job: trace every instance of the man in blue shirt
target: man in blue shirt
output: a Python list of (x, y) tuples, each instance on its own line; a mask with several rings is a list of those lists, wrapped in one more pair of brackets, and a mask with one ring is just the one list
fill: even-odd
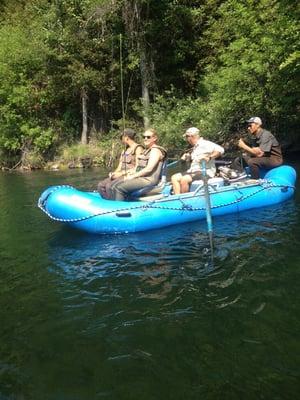
[(279, 143), (272, 133), (262, 128), (262, 122), (260, 117), (252, 117), (247, 121), (248, 125), (248, 130), (255, 138), (256, 145), (253, 147), (248, 146), (243, 140), (244, 139), (239, 139), (238, 144), (239, 147), (247, 153), (243, 157), (246, 162), (250, 168), (251, 177), (254, 179), (259, 179), (260, 175), (259, 169), (262, 168), (269, 170), (282, 164), (283, 162), (281, 147)]

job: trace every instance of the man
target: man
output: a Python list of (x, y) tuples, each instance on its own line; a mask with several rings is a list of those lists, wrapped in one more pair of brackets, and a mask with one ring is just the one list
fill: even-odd
[(210, 141), (204, 139), (200, 134), (199, 128), (191, 127), (185, 132), (184, 136), (189, 144), (193, 146), (191, 153), (185, 153), (180, 159), (187, 161), (191, 158), (191, 165), (184, 175), (180, 173), (174, 174), (171, 178), (173, 189), (173, 193), (176, 194), (185, 193), (189, 191), (190, 184), (194, 180), (202, 178), (201, 167), (201, 160), (206, 160), (206, 172), (208, 177), (214, 177), (216, 173), (215, 159), (224, 154), (224, 148)]
[(166, 158), (167, 154), (166, 150), (164, 148), (157, 145), (158, 138), (156, 130), (150, 128), (145, 131), (143, 136), (145, 149), (138, 157), (136, 171), (130, 174), (123, 178), (125, 179), (112, 186), (113, 198), (116, 200), (125, 200), (131, 193), (148, 186), (151, 187), (159, 182), (161, 175), (163, 163)]
[(107, 199), (111, 199), (111, 190), (112, 186), (122, 179), (126, 175), (135, 171), (138, 156), (144, 151), (144, 147), (135, 141), (136, 133), (133, 129), (127, 128), (121, 133), (120, 138), (125, 147), (120, 157), (118, 165), (115, 171), (109, 173), (109, 176), (103, 180), (99, 182), (98, 187), (98, 191), (102, 197)]
[(247, 154), (242, 156), (250, 168), (251, 177), (254, 179), (259, 179), (260, 175), (260, 167), (268, 170), (281, 165), (283, 162), (281, 147), (276, 139), (272, 133), (262, 128), (262, 121), (260, 117), (252, 117), (247, 121), (248, 125), (248, 130), (255, 138), (256, 146), (252, 147), (248, 146), (243, 140), (239, 138), (238, 145), (242, 150), (246, 151)]

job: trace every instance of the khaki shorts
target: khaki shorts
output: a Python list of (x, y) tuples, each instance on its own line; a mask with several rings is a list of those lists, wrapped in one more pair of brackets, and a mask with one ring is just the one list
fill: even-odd
[(185, 175), (189, 175), (192, 179), (193, 181), (195, 180), (199, 180), (203, 179), (203, 176), (201, 172), (199, 171), (197, 172), (185, 173)]

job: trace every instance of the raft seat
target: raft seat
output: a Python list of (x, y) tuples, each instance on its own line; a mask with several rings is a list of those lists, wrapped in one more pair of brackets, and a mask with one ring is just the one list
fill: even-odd
[[(220, 177), (216, 177), (208, 179), (208, 185), (215, 190), (216, 190), (224, 186), (224, 179)], [(203, 185), (203, 180), (195, 180), (191, 183), (190, 188), (190, 192), (193, 192), (200, 189)]]

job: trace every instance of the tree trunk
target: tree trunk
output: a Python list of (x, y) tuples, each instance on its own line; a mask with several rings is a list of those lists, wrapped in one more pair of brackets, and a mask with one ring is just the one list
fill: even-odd
[(87, 94), (84, 88), (83, 87), (81, 95), (82, 99), (82, 125), (81, 140), (81, 144), (85, 144), (84, 145), (88, 143), (88, 117), (87, 102), (87, 98), (88, 100)]
[(140, 67), (143, 111), (144, 126), (147, 130), (150, 124), (149, 116), (150, 94), (150, 90), (152, 86), (152, 72), (149, 61), (150, 58), (147, 49), (145, 26), (147, 23), (149, 11), (149, 2), (142, 0), (129, 0), (124, 3), (124, 8), (123, 12), (124, 20), (128, 36), (131, 40), (133, 51), (137, 53), (140, 60)]
[(150, 124), (150, 120), (148, 115), (148, 111), (150, 103), (149, 87), (150, 79), (149, 80), (150, 75), (147, 64), (145, 47), (142, 45), (140, 45), (140, 66), (141, 76), (142, 96), (142, 100), (144, 115), (143, 119), (144, 121), (144, 125), (145, 129), (149, 128)]

